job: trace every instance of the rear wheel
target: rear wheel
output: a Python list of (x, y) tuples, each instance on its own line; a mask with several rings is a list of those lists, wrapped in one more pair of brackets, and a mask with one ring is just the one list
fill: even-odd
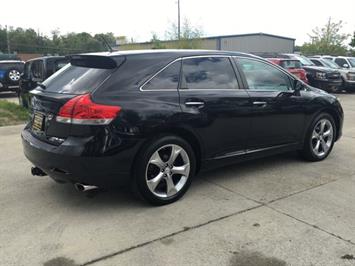
[(336, 130), (334, 120), (331, 115), (326, 113), (322, 113), (315, 118), (308, 131), (304, 142), (304, 146), (301, 152), (304, 158), (310, 161), (319, 161), (325, 159), (330, 153), (333, 147), (335, 138)]
[(190, 185), (193, 176), (195, 172), (196, 160), (193, 150), (189, 144), (184, 140), (175, 136), (166, 136), (153, 141), (146, 145), (136, 162), (133, 185), (136, 192), (145, 200), (154, 205), (162, 205), (171, 203), (182, 197)]

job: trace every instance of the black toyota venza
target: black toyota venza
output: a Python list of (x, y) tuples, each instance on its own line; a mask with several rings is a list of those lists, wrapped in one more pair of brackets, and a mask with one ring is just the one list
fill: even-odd
[(327, 157), (342, 133), (343, 115), (342, 108), (336, 97), (302, 83), (283, 69), (260, 58), (248, 54), (220, 51), (176, 50), (154, 50), (88, 54), (70, 56), (70, 63), (50, 77), (31, 92), (31, 120), (22, 132), (24, 153), (33, 164), (32, 173), (36, 175), (48, 175), (56, 181), (74, 183), (78, 189), (85, 190), (98, 187), (109, 188), (129, 183), (139, 195), (150, 203), (158, 205), (174, 202), (186, 192), (193, 178), (199, 171), (240, 161), (298, 149), (306, 160), (319, 161)]

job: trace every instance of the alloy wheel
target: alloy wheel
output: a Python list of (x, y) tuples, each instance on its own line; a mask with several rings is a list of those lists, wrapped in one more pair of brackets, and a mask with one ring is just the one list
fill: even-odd
[(327, 119), (323, 118), (317, 122), (313, 130), (311, 138), (311, 144), (313, 152), (316, 156), (321, 157), (325, 156), (331, 147), (332, 145), (334, 133), (333, 127), (331, 122)]
[(14, 82), (18, 81), (20, 78), (20, 72), (16, 70), (10, 70), (8, 75), (9, 75), (10, 80)]
[(152, 155), (149, 160), (146, 169), (146, 183), (149, 189), (154, 195), (158, 197), (163, 198), (171, 197), (177, 194), (185, 185), (189, 177), (190, 171), (190, 159), (187, 153), (181, 146), (174, 144), (169, 144), (161, 147), (156, 151)]

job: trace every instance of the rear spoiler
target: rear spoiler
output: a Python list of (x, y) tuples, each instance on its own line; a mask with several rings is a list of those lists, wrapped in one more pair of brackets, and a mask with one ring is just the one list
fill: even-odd
[(114, 58), (108, 56), (90, 55), (70, 55), (65, 57), (70, 61), (71, 65), (82, 67), (94, 68), (105, 69), (113, 69), (118, 67), (125, 60), (123, 57), (119, 64), (117, 62)]

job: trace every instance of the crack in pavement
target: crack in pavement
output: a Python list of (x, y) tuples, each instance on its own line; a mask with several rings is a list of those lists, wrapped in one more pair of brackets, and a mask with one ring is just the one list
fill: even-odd
[(100, 261), (102, 261), (113, 257), (124, 253), (135, 249), (140, 248), (155, 242), (166, 239), (191, 230), (197, 229), (206, 225), (226, 219), (233, 216), (238, 215), (261, 207), (264, 205), (258, 205), (253, 207), (223, 216), (219, 217), (215, 219), (209, 220), (206, 222), (192, 226), (188, 227), (184, 227), (183, 229), (164, 236), (148, 241), (129, 247), (109, 254), (105, 255), (84, 263), (80, 265), (82, 266), (91, 265)]
[(269, 201), (265, 203), (261, 203), (258, 201), (243, 195), (243, 194), (234, 191), (223, 186), (224, 185), (217, 184), (211, 181), (207, 180), (206, 181), (219, 187), (226, 190), (252, 201), (256, 203), (263, 204), (259, 207), (263, 206), (268, 208), (281, 214), (291, 218), (295, 220), (325, 233), (326, 233), (331, 236), (339, 239), (352, 245), (355, 245), (355, 243), (350, 240), (344, 238), (340, 236), (326, 230), (314, 224), (309, 223), (303, 220), (293, 216), (285, 212), (279, 210), (273, 207), (269, 206), (270, 203), (274, 203), (274, 202), (288, 198), (301, 193), (315, 189), (328, 184), (333, 183), (343, 178), (340, 178), (336, 180), (331, 180), (331, 181), (308, 188), (279, 198)]
[(188, 231), (200, 228), (206, 225), (226, 219), (261, 207), (266, 207), (278, 213), (286, 216), (304, 224), (341, 240), (352, 245), (355, 245), (355, 243), (350, 240), (345, 239), (340, 236), (330, 232), (313, 224), (307, 222), (293, 216), (287, 213), (283, 212), (268, 205), (268, 204), (276, 202), (307, 191), (318, 188), (325, 185), (338, 181), (339, 179), (330, 181), (325, 183), (321, 184), (299, 191), (278, 198), (267, 202), (261, 202), (246, 196), (238, 192), (232, 190), (221, 185), (205, 179), (201, 178), (204, 181), (240, 196), (248, 200), (252, 201), (258, 205), (253, 207), (213, 219), (203, 223), (188, 227), (185, 227), (182, 229), (164, 236), (135, 245), (94, 259), (80, 265), (83, 266), (91, 265), (98, 262), (109, 259), (116, 256), (130, 251), (135, 249), (140, 248), (159, 241), (169, 238)]
[(291, 215), (285, 212), (279, 210), (273, 207), (267, 205), (264, 207), (267, 207), (279, 213), (294, 219), (302, 223), (312, 227), (313, 228), (314, 228), (330, 235), (348, 243), (352, 245), (355, 245), (355, 243), (350, 240), (346, 239), (345, 239), (342, 237), (326, 230), (314, 224), (309, 223)]

